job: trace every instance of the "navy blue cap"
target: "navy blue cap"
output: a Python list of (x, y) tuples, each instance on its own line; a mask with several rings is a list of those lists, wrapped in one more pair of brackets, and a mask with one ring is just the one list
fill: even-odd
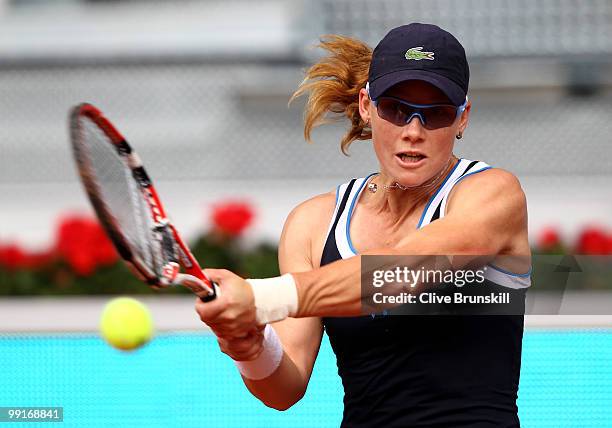
[(407, 80), (422, 80), (435, 86), (445, 93), (452, 103), (458, 106), (463, 104), (467, 94), (469, 83), (469, 69), (464, 48), (456, 38), (448, 32), (435, 25), (418, 23), (413, 23), (392, 29), (379, 43), (374, 50), (370, 66), (368, 79), (370, 96), (374, 101), (394, 85)]

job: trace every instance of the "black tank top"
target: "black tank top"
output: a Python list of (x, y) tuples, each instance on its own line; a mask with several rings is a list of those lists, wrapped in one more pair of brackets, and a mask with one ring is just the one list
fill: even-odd
[[(337, 359), (338, 372), (344, 386), (344, 407), (342, 427), (396, 427), (485, 428), (520, 427), (516, 403), (520, 373), (523, 326), (523, 315), (429, 316), (389, 316), (375, 314), (361, 317), (323, 317), (323, 324)], [(349, 234), (350, 220), (353, 210), (366, 183), (371, 176), (355, 179), (338, 187), (335, 212), (331, 221), (320, 265), (356, 255)], [(428, 203), (418, 224), (418, 229), (444, 216), (447, 198), (451, 188), (466, 176), (491, 168), (483, 162), (461, 159)], [(523, 294), (530, 284), (530, 272), (518, 275), (489, 264), (492, 269), (487, 269), (487, 280), (499, 287)]]

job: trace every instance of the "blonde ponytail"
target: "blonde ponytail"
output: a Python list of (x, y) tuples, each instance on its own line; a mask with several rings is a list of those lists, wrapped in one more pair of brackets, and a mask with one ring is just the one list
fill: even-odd
[[(372, 49), (364, 43), (356, 39), (337, 35), (330, 35), (322, 38), (321, 42), (318, 46), (327, 51), (328, 55), (309, 68), (303, 81), (292, 96), (290, 102), (308, 92), (309, 94), (304, 113), (304, 136), (307, 141), (311, 142), (311, 132), (314, 127), (333, 121), (349, 118), (351, 126), (341, 140), (341, 149), (344, 154), (348, 154), (348, 147), (354, 140), (365, 140), (371, 138), (371, 129), (361, 118), (359, 111), (359, 92), (367, 83), (369, 68), (372, 55)], [(331, 118), (327, 113), (332, 113)]]

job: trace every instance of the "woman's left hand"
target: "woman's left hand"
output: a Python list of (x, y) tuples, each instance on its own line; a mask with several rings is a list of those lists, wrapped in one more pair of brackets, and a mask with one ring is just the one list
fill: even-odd
[(258, 327), (256, 320), (256, 311), (253, 292), (250, 285), (246, 280), (227, 270), (221, 269), (207, 269), (203, 272), (211, 280), (218, 284), (219, 290), (217, 298), (210, 302), (204, 303), (198, 297), (195, 308), (201, 320), (209, 326), (218, 337), (228, 339), (243, 338)]

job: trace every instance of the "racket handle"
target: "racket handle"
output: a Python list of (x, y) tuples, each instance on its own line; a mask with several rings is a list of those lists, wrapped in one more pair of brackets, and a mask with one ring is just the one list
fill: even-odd
[(212, 286), (213, 293), (208, 295), (209, 296), (200, 297), (200, 300), (204, 302), (209, 302), (215, 300), (217, 296), (217, 292), (218, 286), (215, 282), (211, 282)]
[[(184, 274), (180, 273), (175, 275), (174, 281), (170, 284), (183, 286), (191, 290), (195, 294), (204, 302), (208, 302), (216, 299), (218, 292), (218, 285), (215, 283), (209, 280), (209, 283), (213, 286), (207, 286), (204, 280), (190, 274)], [(210, 289), (212, 289), (212, 294), (208, 294)]]

